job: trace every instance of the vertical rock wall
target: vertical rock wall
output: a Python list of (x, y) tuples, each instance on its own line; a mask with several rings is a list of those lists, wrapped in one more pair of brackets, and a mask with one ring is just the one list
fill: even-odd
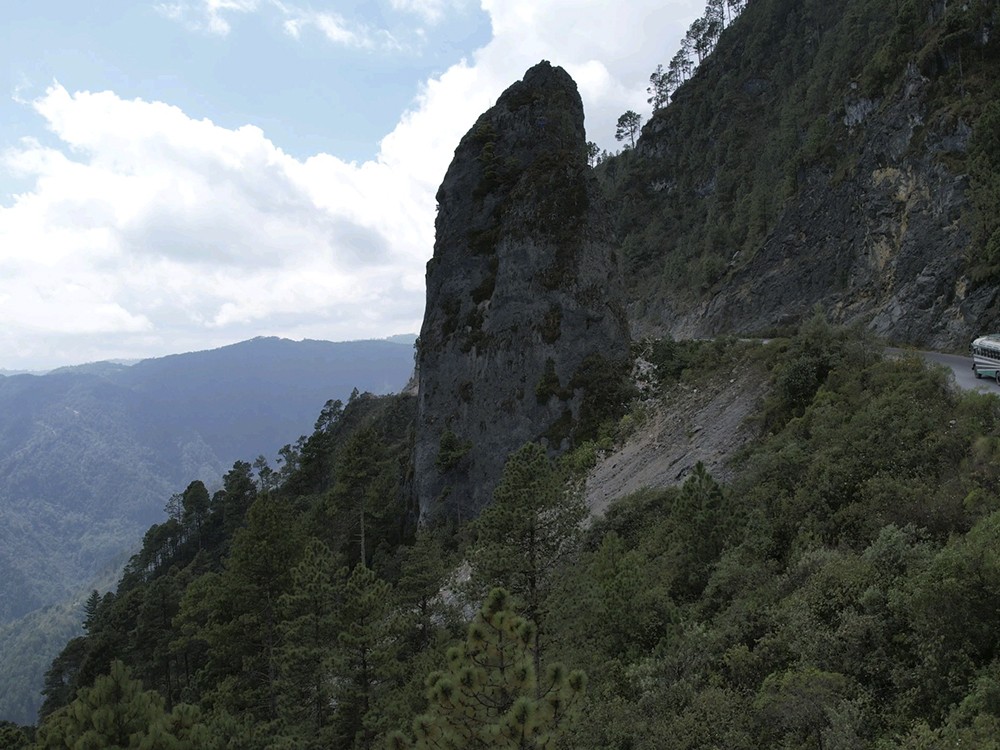
[(426, 267), (427, 301), (418, 354), (419, 389), (414, 482), (423, 519), (445, 514), (464, 519), (475, 515), (489, 500), (508, 453), (528, 441), (543, 439), (554, 453), (567, 447), (586, 419), (587, 390), (602, 386), (600, 373), (627, 361), (629, 340), (619, 262), (611, 244), (607, 218), (587, 164), (583, 106), (574, 82), (564, 70), (543, 61), (502, 94), (496, 105), (480, 117), (460, 143), (439, 192), (434, 255)]

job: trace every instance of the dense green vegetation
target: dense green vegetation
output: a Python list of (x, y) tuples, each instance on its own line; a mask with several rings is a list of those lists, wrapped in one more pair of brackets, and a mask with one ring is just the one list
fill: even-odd
[[(1000, 495), (1000, 400), (953, 390), (946, 374), (912, 358), (888, 359), (859, 332), (831, 328), (819, 314), (790, 336), (763, 346), (718, 342), (645, 341), (638, 348), (654, 385), (697, 376), (697, 368), (752, 357), (771, 372), (770, 395), (755, 415), (762, 436), (738, 457), (737, 480), (722, 486), (699, 464), (678, 488), (641, 491), (586, 525), (578, 478), (642, 413), (614, 420), (633, 391), (618, 387), (620, 373), (595, 358), (564, 385), (549, 366), (534, 392), (543, 404), (575, 385), (591, 384), (576, 433), (557, 423), (546, 437), (577, 444), (559, 463), (533, 443), (512, 454), (492, 503), (475, 522), (418, 529), (411, 499), (413, 399), (363, 396), (326, 404), (311, 436), (283, 449), (280, 468), (238, 460), (214, 496), (197, 480), (169, 500), (166, 519), (150, 528), (114, 592), (87, 600), (82, 634), (70, 640), (47, 673), (40, 727), (0, 726), (0, 747), (399, 748), (780, 748), (791, 749), (993, 747), (1000, 735)], [(597, 170), (616, 210), (626, 268), (634, 290), (697, 297), (753, 256), (809, 173), (835, 186), (853, 177), (863, 146), (829, 102), (882, 103), (903, 89), (908, 65), (929, 80), (925, 118), (912, 142), (970, 125), (969, 147), (931, 157), (969, 176), (969, 277), (981, 284), (1000, 274), (1000, 156), (995, 2), (762, 0), (713, 3), (704, 22), (653, 85), (654, 113), (635, 149), (601, 162)], [(496, 161), (490, 132), (479, 132), (484, 195), (515, 173)], [(438, 444), (437, 469), (444, 472), (466, 460), (469, 444), (448, 430)], [(524, 188), (544, 188), (562, 159), (579, 156), (556, 150)], [(545, 231), (560, 243), (577, 219), (555, 206)], [(489, 256), (497, 238), (494, 224), (469, 240), (475, 250)], [(496, 269), (488, 265), (472, 299), (489, 297)], [(544, 341), (554, 342), (558, 311), (539, 324)], [(640, 122), (629, 118), (621, 135), (631, 143)]]
[[(995, 102), (1000, 98), (1000, 81), (995, 73), (1000, 54), (996, 27), (1000, 12), (994, 0), (943, 3), (932, 0), (877, 2), (870, 0), (752, 0), (730, 23), (721, 2), (713, 0), (686, 36), (682, 48), (666, 68), (659, 66), (651, 78), (650, 101), (654, 108), (636, 148), (603, 160), (597, 171), (617, 212), (630, 287), (641, 297), (667, 293), (673, 298), (702, 298), (729, 273), (751, 261), (786, 206), (800, 200), (809, 180), (822, 183), (828, 193), (857, 174), (864, 151), (879, 134), (858, 138), (847, 121), (847, 108), (854, 105), (875, 113), (906, 97), (914, 73), (929, 79), (920, 103), (919, 122), (904, 157), (926, 158), (956, 174), (970, 174), (970, 207), (962, 222), (974, 235), (966, 260), (970, 277), (981, 280), (996, 278), (1000, 195), (996, 181), (998, 158)], [(968, 151), (935, 145), (927, 140), (970, 127), (974, 133)]]
[(0, 590), (0, 717), (18, 721), (32, 721), (38, 709), (37, 696), (47, 664), (79, 625), (79, 606), (90, 587), (110, 587), (147, 526), (159, 517), (166, 497), (195, 478), (214, 483), (237, 458), (281, 454), (281, 444), (306, 431), (327, 398), (347, 398), (353, 386), (383, 392), (401, 388), (412, 371), (412, 351), (407, 342), (374, 341), (338, 343), (261, 338), (215, 350), (159, 358), (127, 366), (107, 362), (61, 370), (41, 376), (0, 377)]
[[(357, 396), (345, 407), (330, 403), (287, 471), (274, 478), (238, 461), (214, 498), (196, 481), (170, 505), (171, 517), (150, 530), (114, 594), (90, 597), (83, 636), (70, 641), (49, 672), (37, 747), (207, 747), (489, 747), (660, 748), (666, 740), (680, 748), (986, 747), (1000, 727), (996, 597), (1000, 596), (999, 399), (953, 390), (946, 374), (913, 358), (887, 359), (858, 332), (833, 329), (817, 314), (796, 336), (756, 347), (728, 342), (646, 344), (666, 381), (689, 376), (699, 359), (752, 356), (772, 371), (771, 394), (758, 411), (762, 437), (743, 452), (738, 480), (722, 487), (699, 465), (680, 487), (639, 493), (618, 503), (587, 528), (575, 475), (530, 443), (512, 456), (491, 505), (473, 525), (416, 530), (406, 496), (412, 398)], [(108, 735), (118, 715), (143, 718), (122, 741)], [(466, 559), (470, 575), (455, 577)]]

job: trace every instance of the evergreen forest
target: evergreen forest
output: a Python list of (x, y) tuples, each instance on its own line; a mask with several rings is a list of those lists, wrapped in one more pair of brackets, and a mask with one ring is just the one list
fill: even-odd
[[(69, 639), (45, 675), (44, 703), (34, 727), (0, 721), (0, 749), (345, 749), (799, 750), (996, 748), (1000, 738), (1000, 398), (957, 389), (949, 372), (908, 353), (888, 355), (871, 331), (876, 299), (905, 301), (895, 329), (930, 310), (916, 340), (938, 335), (938, 311), (980, 299), (959, 325), (988, 325), (1000, 270), (1000, 98), (996, 33), (998, 0), (711, 0), (673, 58), (663, 59), (650, 77), (651, 116), (621, 115), (618, 155), (587, 153), (604, 195), (624, 274), (633, 333), (657, 335), (634, 343), (629, 377), (595, 377), (587, 390), (588, 429), (567, 435), (559, 450), (531, 441), (510, 454), (491, 501), (478, 517), (421, 519), (413, 491), (417, 396), (360, 393), (324, 404), (311, 434), (282, 449), (280, 464), (238, 459), (214, 494), (198, 478), (170, 497), (112, 591), (87, 599), (81, 634)], [(754, 437), (729, 459), (725, 481), (700, 463), (681, 468), (676, 485), (641, 489), (593, 515), (585, 500), (587, 475), (683, 393), (742, 381), (760, 386), (750, 419)], [(674, 340), (663, 331), (690, 311), (712, 311), (727, 332), (745, 331), (733, 308), (775, 323), (768, 339)], [(923, 255), (951, 256), (950, 276), (925, 309), (890, 286), (937, 268)], [(442, 476), (475, 447), (449, 426), (434, 447)], [(925, 246), (906, 233), (928, 218), (951, 246)], [(769, 298), (728, 281), (775, 279)], [(954, 178), (948, 207), (919, 203)], [(553, 369), (537, 386), (540, 403), (560, 384)], [(470, 293), (477, 305), (492, 299), (493, 282)], [(856, 239), (874, 226), (891, 240)], [(901, 122), (899, 144), (887, 134)]]
[[(1000, 729), (999, 498), (1000, 402), (995, 396), (955, 391), (947, 373), (910, 356), (889, 358), (861, 332), (831, 327), (818, 312), (794, 337), (769, 342), (666, 342), (644, 347), (654, 391), (633, 402), (620, 420), (555, 463), (537, 443), (513, 453), (491, 503), (475, 522), (419, 528), (405, 502), (413, 397), (361, 395), (325, 406), (313, 432), (278, 473), (237, 462), (214, 497), (197, 480), (168, 502), (164, 521), (151, 527), (112, 594), (93, 594), (86, 607), (85, 634), (68, 642), (47, 675), (39, 727), (2, 727), (4, 748), (662, 748), (885, 748), (992, 747)], [(678, 487), (632, 494), (587, 524), (579, 478), (599, 453), (642, 422), (643, 403), (671, 397), (679, 382), (709, 383), (714, 369), (769, 379), (769, 394), (757, 407), (760, 437), (738, 456), (738, 479), (721, 485), (699, 464)]]

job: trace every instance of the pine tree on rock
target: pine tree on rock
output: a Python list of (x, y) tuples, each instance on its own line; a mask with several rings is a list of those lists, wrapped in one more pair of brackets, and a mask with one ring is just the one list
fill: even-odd
[(628, 139), (629, 143), (626, 144), (626, 148), (634, 148), (636, 138), (640, 131), (642, 119), (641, 115), (629, 109), (619, 117), (616, 126), (615, 140), (622, 141)]

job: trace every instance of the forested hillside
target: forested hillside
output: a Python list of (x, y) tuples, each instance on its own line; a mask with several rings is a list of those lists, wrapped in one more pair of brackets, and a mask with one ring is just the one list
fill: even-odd
[[(760, 0), (712, 1), (682, 50), (650, 80), (656, 110), (643, 129), (634, 117), (620, 123), (629, 147), (588, 170), (582, 128), (550, 107), (573, 88), (563, 72), (542, 62), (462, 142), (438, 219), (450, 275), (435, 276), (426, 345), (436, 353), (416, 395), (360, 395), (324, 406), (309, 437), (284, 448), (278, 469), (243, 454), (214, 494), (192, 469), (127, 566), (116, 590), (87, 600), (82, 635), (69, 641), (47, 674), (39, 727), (0, 726), (0, 742), (12, 747), (287, 748), (781, 748), (792, 750), (993, 747), (1000, 732), (1000, 399), (955, 390), (947, 374), (912, 357), (886, 359), (871, 330), (901, 340), (964, 348), (972, 331), (997, 324), (999, 160), (997, 0)], [(746, 441), (722, 482), (698, 464), (676, 486), (635, 492), (589, 520), (581, 488), (598, 455), (610, 456), (677, 381), (692, 389), (712, 387), (706, 372), (732, 381), (754, 377)], [(609, 369), (556, 367), (566, 308), (555, 293), (586, 296), (571, 354), (595, 343), (585, 333), (621, 307), (595, 283), (561, 285), (584, 242), (599, 242), (606, 288), (617, 289), (620, 260), (633, 337), (631, 379)], [(474, 423), (480, 452), (506, 443), (488, 432), (509, 422), (539, 440), (489, 458), (505, 468), (475, 492), (492, 500), (471, 520), (447, 475), (476, 454), (461, 427)], [(699, 336), (768, 332), (770, 343)], [(556, 150), (534, 149), (551, 122)], [(518, 419), (551, 409), (562, 421)], [(521, 321), (520, 298), (539, 310)], [(449, 512), (418, 516), (435, 501)]]
[(164, 499), (195, 477), (214, 484), (235, 459), (263, 455), (273, 463), (281, 446), (307, 430), (326, 399), (346, 398), (354, 387), (384, 393), (401, 389), (412, 370), (412, 349), (406, 345), (376, 341), (344, 344), (261, 339), (220, 349), (148, 360), (129, 366), (104, 363), (60, 370), (41, 376), (24, 375), (0, 378), (0, 503), (0, 622), (13, 619), (40, 605), (54, 603), (124, 550), (138, 532), (160, 515)]
[(110, 584), (150, 523), (159, 518), (167, 499), (197, 478), (215, 489), (235, 459), (256, 460), (258, 456), (280, 471), (282, 446), (309, 432), (319, 410), (327, 400), (346, 400), (354, 387), (384, 393), (402, 389), (413, 369), (413, 351), (410, 342), (366, 341), (338, 343), (261, 338), (219, 349), (147, 360), (128, 366), (106, 362), (58, 370), (47, 374), (0, 377), (0, 579), (0, 717), (30, 721), (38, 707), (37, 693), (45, 667), (67, 636), (79, 627), (79, 607), (87, 587), (97, 585), (102, 575)]
[[(699, 465), (679, 488), (639, 493), (615, 505), (585, 531), (577, 478), (595, 447), (586, 443), (557, 465), (532, 444), (513, 454), (491, 504), (474, 525), (416, 530), (405, 492), (413, 398), (363, 396), (323, 415), (285, 476), (256, 476), (248, 464), (236, 464), (215, 497), (193, 481), (167, 519), (150, 529), (114, 593), (88, 601), (85, 635), (70, 642), (49, 671), (38, 747), (61, 747), (86, 733), (103, 747), (119, 741), (97, 715), (104, 710), (132, 723), (124, 730), (171, 747), (476, 747), (661, 748), (668, 737), (675, 747), (985, 747), (1000, 727), (995, 693), (1000, 562), (997, 557), (1000, 401), (990, 395), (956, 393), (944, 371), (928, 369), (916, 358), (885, 360), (873, 342), (813, 317), (797, 337), (764, 345), (731, 343), (667, 348), (685, 359), (659, 358), (663, 380), (697, 379), (710, 351), (723, 369), (754, 358), (771, 378), (770, 395), (756, 411), (763, 437), (744, 451), (736, 481), (721, 486)], [(451, 578), (463, 559), (470, 565), (466, 584)], [(485, 601), (460, 648), (467, 622)], [(511, 593), (486, 596), (495, 585)]]
[(630, 296), (629, 316), (637, 332), (669, 332), (679, 338), (730, 332), (760, 333), (798, 322), (820, 303), (837, 322), (864, 322), (891, 339), (940, 348), (964, 348), (974, 335), (1000, 324), (996, 304), (1000, 205), (999, 78), (1000, 11), (995, 0), (952, 2), (941, 0), (752, 0), (730, 23), (710, 4), (673, 60), (667, 50), (650, 84), (654, 109), (634, 146), (598, 166), (617, 220)]

